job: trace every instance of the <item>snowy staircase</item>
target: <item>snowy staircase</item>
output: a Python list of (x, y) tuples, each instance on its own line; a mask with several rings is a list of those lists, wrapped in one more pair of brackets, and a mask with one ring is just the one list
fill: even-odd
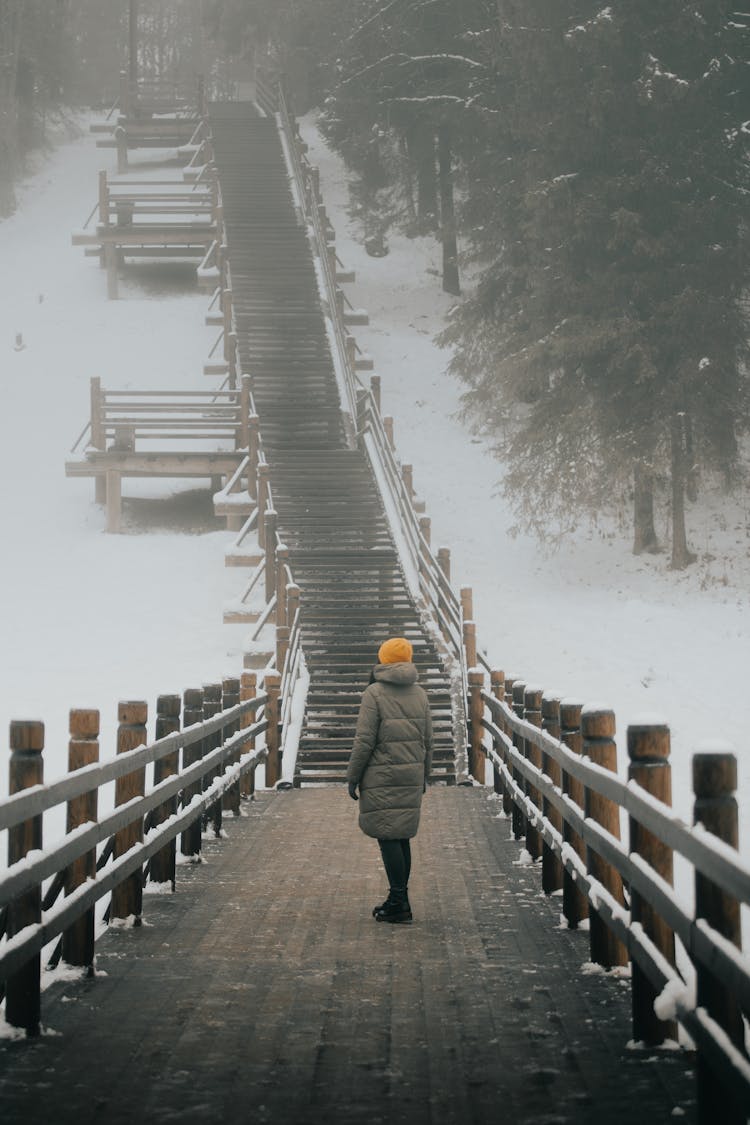
[(275, 120), (253, 116), (251, 106), (221, 103), (211, 109), (211, 126), (227, 231), (238, 347), (243, 371), (251, 375), (281, 537), (290, 550), (291, 567), (302, 592), (302, 640), (312, 682), (297, 763), (297, 785), (343, 782), (359, 703), (381, 642), (391, 635), (407, 635), (414, 648), (414, 660), (430, 699), (435, 731), (434, 779), (455, 782), (455, 756), (449, 681), (406, 584), (375, 479), (364, 450), (348, 448), (338, 390), (310, 245), (294, 204)]

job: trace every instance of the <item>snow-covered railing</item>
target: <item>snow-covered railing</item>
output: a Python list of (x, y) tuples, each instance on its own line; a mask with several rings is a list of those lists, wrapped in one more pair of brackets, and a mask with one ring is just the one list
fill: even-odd
[[(687, 825), (672, 811), (668, 726), (653, 719), (628, 727), (629, 776), (626, 782), (616, 774), (615, 717), (608, 709), (563, 699), (493, 669), (489, 692), (481, 669), (469, 672), (470, 766), (474, 778), (484, 781), (485, 761), (491, 762), (495, 786), (517, 839), (524, 840), (530, 863), (540, 860), (544, 893), (562, 893), (563, 915), (572, 929), (588, 917), (591, 961), (609, 968), (632, 961), (633, 1041), (650, 1046), (677, 1039), (676, 1020), (692, 1038), (698, 1051), (698, 1089), (702, 1120), (709, 1120), (721, 1091), (730, 1091), (737, 1113), (725, 1120), (742, 1121), (750, 1108), (750, 1062), (746, 1056), (743, 1017), (750, 1014), (750, 962), (741, 950), (740, 907), (750, 905), (750, 872), (737, 855), (736, 758), (724, 751), (696, 755), (693, 761), (695, 800), (694, 826)], [(695, 908), (689, 910), (672, 889), (674, 854), (690, 864), (694, 874)], [(628, 844), (620, 840), (620, 812), (628, 813)]]
[[(256, 673), (245, 671), (240, 677), (158, 699), (155, 741), (148, 743), (146, 702), (121, 703), (118, 710), (117, 757), (99, 762), (99, 711), (70, 711), (69, 774), (45, 786), (43, 778), (44, 723), (19, 721), (11, 724), (10, 796), (0, 802), (0, 832), (7, 832), (9, 865), (0, 875), (0, 977), (4, 984), (6, 1021), (34, 1036), (40, 1028), (40, 954), (49, 943), (60, 938), (52, 958), (93, 971), (96, 901), (112, 893), (105, 920), (131, 920), (140, 925), (145, 882), (176, 885), (177, 837), (182, 856), (193, 862), (200, 857), (203, 820), (220, 836), (223, 811), (239, 816), (241, 797), (252, 795), (256, 765), (265, 759), (267, 772), (279, 772), (280, 736), (278, 683), (267, 682), (258, 694)], [(67, 834), (46, 848), (42, 844), (43, 813), (63, 806), (67, 807)], [(114, 808), (99, 818), (99, 790), (114, 783)], [(153, 768), (151, 786), (146, 785), (147, 766)]]

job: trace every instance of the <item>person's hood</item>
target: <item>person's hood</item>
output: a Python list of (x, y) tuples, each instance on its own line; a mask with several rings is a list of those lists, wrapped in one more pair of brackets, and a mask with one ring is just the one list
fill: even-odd
[(373, 671), (376, 682), (383, 682), (405, 686), (416, 683), (418, 679), (417, 669), (412, 662), (399, 662), (398, 663), (380, 664), (376, 665)]

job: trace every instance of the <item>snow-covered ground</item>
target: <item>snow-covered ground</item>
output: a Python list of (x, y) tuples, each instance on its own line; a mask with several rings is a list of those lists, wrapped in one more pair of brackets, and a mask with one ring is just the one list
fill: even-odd
[[(177, 285), (158, 293), (150, 282), (123, 284), (120, 301), (107, 301), (104, 274), (69, 241), (95, 204), (97, 170), (113, 166), (113, 156), (85, 135), (64, 144), (25, 186), (17, 214), (0, 224), (0, 346), (4, 407), (0, 416), (2, 571), (0, 606), (2, 634), (0, 719), (41, 718), (47, 723), (47, 777), (65, 770), (68, 707), (100, 707), (103, 723), (102, 754), (112, 754), (117, 700), (173, 693), (240, 671), (244, 629), (221, 624), (223, 602), (236, 596), (243, 572), (223, 568), (228, 532), (193, 534), (137, 529), (115, 537), (104, 534), (104, 512), (93, 503), (93, 482), (64, 478), (64, 463), (88, 416), (90, 376), (112, 389), (210, 386), (201, 369), (216, 332), (203, 325), (206, 297)], [(458, 419), (460, 388), (444, 373), (448, 357), (432, 341), (451, 302), (439, 289), (439, 250), (433, 242), (390, 236), (390, 254), (378, 260), (364, 254), (348, 216), (345, 176), (308, 121), (302, 124), (338, 236), (339, 255), (358, 275), (349, 292), (354, 305), (369, 308), (371, 326), (355, 330), (360, 344), (372, 353), (383, 382), (383, 410), (394, 415), (400, 457), (414, 464), (415, 482), (433, 520), (433, 544), (452, 547), (454, 584), (473, 586), (479, 643), (498, 667), (587, 702), (602, 701), (615, 708), (620, 730), (645, 711), (666, 715), (672, 726), (676, 805), (690, 817), (689, 757), (707, 737), (733, 741), (740, 759), (741, 847), (750, 852), (750, 760), (745, 753), (747, 717), (749, 547), (747, 510), (736, 509), (725, 523), (709, 503), (693, 513), (693, 543), (703, 558), (683, 576), (667, 573), (665, 557), (636, 561), (622, 537), (586, 530), (558, 553), (545, 555), (533, 539), (508, 534), (515, 518), (496, 493), (500, 467)], [(163, 494), (165, 486), (143, 481), (138, 495)], [(5, 792), (7, 769), (1, 769), (0, 793)], [(125, 495), (136, 493), (134, 482), (125, 482)], [(14, 350), (18, 332), (25, 347)]]

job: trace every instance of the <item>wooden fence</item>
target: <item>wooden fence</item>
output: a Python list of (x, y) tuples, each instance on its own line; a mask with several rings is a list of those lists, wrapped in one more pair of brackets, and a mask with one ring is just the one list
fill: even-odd
[[(99, 711), (77, 709), (70, 714), (69, 774), (45, 786), (43, 774), (44, 724), (40, 722), (11, 723), (10, 796), (0, 804), (0, 831), (7, 832), (9, 866), (0, 876), (0, 948), (0, 979), (5, 981), (6, 1021), (34, 1035), (39, 1032), (41, 951), (58, 936), (61, 940), (54, 957), (92, 970), (94, 953), (94, 905), (104, 895), (111, 894), (107, 918), (141, 920), (144, 881), (175, 884), (177, 837), (183, 856), (195, 859), (200, 854), (202, 823), (209, 820), (219, 834), (223, 807), (238, 815), (241, 790), (252, 792), (252, 776), (258, 763), (265, 758), (267, 775), (278, 776), (280, 747), (279, 675), (267, 673), (262, 694), (257, 692), (257, 674), (246, 670), (240, 677), (185, 692), (183, 699), (169, 694), (158, 699), (155, 742), (147, 743), (147, 703), (123, 701), (118, 708), (117, 756), (99, 762)], [(44, 812), (65, 805), (67, 835), (47, 848), (43, 848), (42, 823)], [(115, 786), (114, 810), (98, 818), (99, 789), (113, 782)], [(147, 767), (153, 767), (151, 786), (146, 786)], [(264, 745), (256, 747), (255, 740), (264, 733)]]

